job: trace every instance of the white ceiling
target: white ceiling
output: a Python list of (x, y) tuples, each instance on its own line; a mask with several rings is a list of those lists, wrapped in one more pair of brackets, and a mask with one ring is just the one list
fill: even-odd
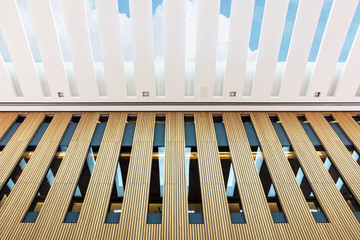
[[(186, 61), (185, 54), (186, 15), (185, 10), (186, 0), (164, 0), (164, 61), (154, 61), (152, 1), (130, 0), (131, 29), (133, 61), (124, 61), (121, 40), (121, 23), (118, 16), (118, 0), (95, 0), (98, 23), (102, 62), (94, 61), (92, 51), (85, 6), (83, 0), (60, 0), (72, 58), (72, 62), (64, 62), (50, 0), (27, 0), (28, 13), (31, 19), (42, 61), (34, 61), (19, 9), (15, 0), (0, 0), (0, 30), (5, 41), (12, 61), (4, 61), (0, 55), (0, 110), (156, 110), (307, 110), (311, 107), (315, 110), (360, 110), (360, 38), (358, 29), (348, 57), (345, 62), (338, 62), (339, 57), (359, 0), (334, 0), (315, 63), (307, 61), (323, 4), (323, 0), (300, 0), (286, 62), (277, 62), (288, 8), (289, 0), (266, 1), (265, 5), (256, 61), (248, 60), (249, 41), (255, 0), (232, 0), (230, 23), (226, 61), (217, 61), (216, 52), (218, 37), (220, 0), (198, 0), (196, 26), (196, 61)], [(143, 92), (150, 92), (150, 97), (143, 97)], [(58, 92), (65, 93), (63, 98), (58, 98)], [(236, 92), (236, 97), (230, 97), (229, 92)], [(320, 97), (314, 97), (314, 92), (321, 92)]]

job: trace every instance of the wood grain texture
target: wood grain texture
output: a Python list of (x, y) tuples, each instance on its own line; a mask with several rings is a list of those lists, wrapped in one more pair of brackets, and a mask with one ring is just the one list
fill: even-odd
[(13, 123), (14, 123), (18, 116), (18, 113), (14, 112), (11, 112), (7, 113), (4, 112), (0, 113), (0, 140), (2, 139), (9, 129)]

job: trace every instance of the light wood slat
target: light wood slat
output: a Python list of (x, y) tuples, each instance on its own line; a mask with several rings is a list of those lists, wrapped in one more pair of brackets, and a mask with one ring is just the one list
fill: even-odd
[(111, 113), (108, 120), (94, 168), (89, 183), (84, 201), (75, 230), (74, 239), (84, 238), (85, 239), (96, 239), (102, 237), (100, 231), (105, 222), (106, 215), (108, 208), (115, 176), (116, 168), (120, 152), (122, 138), (125, 127), (127, 114), (125, 113)]
[(306, 117), (310, 122), (310, 124), (329, 156), (332, 162), (335, 166), (341, 176), (343, 180), (350, 189), (350, 190), (359, 203), (360, 201), (360, 168), (347, 149), (343, 144), (340, 139), (334, 131), (330, 125), (321, 113), (317, 112), (306, 112)]
[(165, 137), (165, 151), (164, 174), (163, 199), (162, 226), (162, 239), (189, 239), (189, 230), (188, 207), (186, 173), (185, 150), (185, 140), (184, 117), (183, 112), (170, 112), (166, 114)]
[(86, 158), (91, 140), (99, 117), (99, 113), (83, 113), (69, 145), (65, 156), (62, 161), (55, 178), (46, 198), (42, 208), (35, 223), (34, 230), (29, 238), (38, 239), (49, 239), (55, 237), (55, 234), (59, 233), (62, 225), (70, 226), (67, 224), (62, 224), (66, 214), (71, 200), (73, 196), (80, 174)]
[(71, 117), (71, 113), (57, 113), (51, 122), (35, 150), (26, 167), (20, 176), (17, 182), (0, 212), (1, 219), (0, 224), (0, 228), (9, 230), (2, 236), (4, 239), (8, 239), (12, 238), (17, 239), (22, 231), (17, 231), (19, 228), (19, 224), (22, 220), (30, 206), (34, 197), (37, 193), (42, 181), (46, 174), (56, 152), (59, 144), (69, 122)]
[(335, 119), (336, 120), (343, 131), (345, 133), (352, 143), (357, 150), (360, 151), (360, 127), (357, 122), (353, 119), (349, 113), (343, 112), (335, 112), (332, 114)]
[(121, 40), (120, 25), (118, 7), (118, 1), (114, 0), (103, 1), (101, 0), (95, 0), (96, 12), (98, 20), (99, 26), (99, 36), (101, 40), (101, 47), (103, 60), (105, 84), (107, 88), (107, 93), (108, 97), (115, 99), (124, 99), (127, 95), (125, 77), (124, 73), (123, 52), (121, 44)]
[(194, 91), (194, 96), (202, 98), (212, 98), (214, 94), (214, 87), (216, 64), (216, 55), (218, 36), (218, 32), (220, 5), (220, 0), (206, 1), (208, 0), (200, 0), (197, 2), (196, 37), (196, 57), (195, 68)]
[(218, 151), (218, 147), (211, 113), (197, 113), (194, 114), (195, 120), (195, 125), (197, 144), (198, 158), (202, 200), (203, 204), (203, 212), (205, 229), (204, 236), (209, 239), (229, 239), (234, 238), (234, 230), (231, 223), (229, 210), (222, 173), (222, 169)]
[(249, 225), (247, 231), (251, 232), (249, 238), (260, 239), (258, 238), (269, 239), (279, 239), (279, 234), (276, 230), (267, 202), (265, 194), (251, 153), (251, 149), (248, 141), (244, 127), (242, 123), (240, 113), (229, 113), (231, 112), (222, 114), (227, 135), (237, 184), (238, 187), (247, 225)]
[(279, 199), (287, 219), (294, 231), (296, 238), (320, 239), (320, 235), (315, 229), (315, 221), (309, 210), (309, 208), (293, 173), (290, 165), (284, 153), (280, 142), (272, 125), (268, 115), (265, 113), (251, 113), (251, 118), (260, 142), (265, 162), (267, 166)]
[(16, 120), (18, 116), (18, 113), (14, 112), (11, 112), (7, 113), (1, 113), (0, 116), (0, 140), (3, 138), (12, 125)]
[(261, 29), (261, 33), (259, 41), (259, 46), (256, 67), (252, 86), (251, 96), (257, 99), (265, 99), (270, 96), (275, 77), (275, 73), (284, 28), (289, 1), (290, 0), (279, 0), (277, 1), (266, 1), (265, 3), (264, 14)]
[(124, 239), (145, 239), (147, 232), (147, 223), (146, 225), (148, 206), (151, 170), (155, 120), (155, 114), (151, 112), (138, 113), (129, 165), (124, 196), (122, 211), (120, 219), (120, 228), (116, 235), (117, 238)]
[(3, 187), (12, 172), (26, 149), (29, 143), (39, 127), (45, 117), (45, 113), (30, 113), (23, 122), (5, 147), (0, 156), (0, 165), (1, 169), (0, 174), (0, 189)]
[(43, 94), (37, 72), (34, 63), (32, 55), (28, 41), (24, 31), (24, 28), (16, 2), (12, 0), (3, 0), (0, 4), (0, 28), (10, 54), (12, 62), (16, 71), (16, 75), (21, 87), (23, 95), (29, 100), (34, 100), (43, 96)]
[(185, 93), (185, 29), (186, 19), (186, 1), (177, 1), (165, 0), (164, 5), (164, 66), (165, 92), (165, 96), (170, 99), (175, 98), (183, 98)]
[(338, 233), (337, 237), (341, 237), (349, 239), (355, 237), (359, 234), (358, 229), (359, 224), (357, 220), (340, 193), (331, 177), (317, 153), (306, 133), (294, 113), (279, 113), (279, 117), (282, 123), (294, 150), (301, 167), (317, 199), (331, 224), (331, 227), (335, 230), (334, 234)]

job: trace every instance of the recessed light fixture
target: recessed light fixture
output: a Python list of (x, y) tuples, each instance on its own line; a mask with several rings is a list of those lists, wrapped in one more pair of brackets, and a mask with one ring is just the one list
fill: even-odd
[(314, 97), (320, 97), (321, 92), (315, 92), (314, 95)]
[(231, 91), (229, 94), (230, 97), (235, 97), (236, 95), (236, 91)]
[(144, 96), (142, 97), (149, 97), (150, 95), (149, 91), (143, 91), (142, 95)]
[(62, 97), (60, 98), (64, 97), (64, 93), (62, 92), (58, 92), (58, 97)]

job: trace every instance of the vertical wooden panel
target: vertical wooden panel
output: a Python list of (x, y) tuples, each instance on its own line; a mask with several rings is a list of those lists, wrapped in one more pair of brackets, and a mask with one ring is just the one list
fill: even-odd
[(165, 152), (164, 175), (163, 205), (162, 226), (162, 239), (189, 239), (189, 234), (188, 206), (187, 197), (186, 168), (185, 155), (185, 140), (184, 117), (182, 112), (175, 113), (174, 111), (166, 114), (165, 143)]
[(334, 233), (338, 237), (350, 238), (354, 237), (358, 234), (358, 224), (357, 220), (345, 201), (341, 194), (338, 190), (334, 182), (317, 153), (306, 133), (294, 113), (279, 113), (279, 117), (280, 119), (303, 171), (322, 208), (331, 224), (331, 228), (335, 230)]
[(309, 120), (312, 127), (329, 156), (344, 181), (350, 189), (353, 194), (360, 204), (360, 167), (354, 160), (349, 152), (322, 114), (318, 112), (309, 112), (305, 114), (308, 121)]
[(60, 141), (71, 118), (71, 113), (57, 113), (44, 134), (33, 155), (28, 162), (27, 166), (22, 173), (4, 205), (3, 210), (0, 212), (2, 220), (0, 224), (0, 228), (5, 229), (4, 235), (0, 237), (3, 237), (3, 239), (18, 238), (17, 234), (18, 234), (22, 231), (17, 231), (20, 224), (26, 212), (30, 206), (44, 178), (56, 152)]
[(1, 113), (0, 116), (0, 140), (2, 139), (13, 123), (14, 123), (18, 116), (18, 113), (14, 112), (11, 112), (7, 113)]
[(293, 173), (290, 165), (284, 153), (280, 142), (272, 125), (268, 115), (265, 113), (251, 113), (251, 118), (253, 123), (263, 152), (264, 160), (266, 163), (279, 199), (289, 224), (293, 230), (294, 236), (296, 238), (317, 239), (321, 238), (315, 228), (315, 221), (309, 210), (309, 208)]
[[(251, 149), (248, 141), (244, 127), (242, 122), (240, 113), (223, 113), (223, 119), (228, 139), (231, 156), (237, 183), (246, 221), (248, 228), (246, 229), (248, 237), (256, 239), (278, 239), (279, 235), (275, 229), (264, 191), (251, 153)], [(237, 223), (236, 227), (240, 227)]]
[(210, 239), (230, 239), (234, 238), (234, 230), (231, 223), (229, 210), (222, 173), (221, 164), (218, 151), (218, 147), (211, 113), (197, 113), (195, 115), (195, 125), (197, 144), (199, 168), (203, 209), (205, 229), (204, 237)]
[(99, 117), (99, 113), (84, 113), (82, 116), (67, 150), (66, 154), (62, 161), (55, 178), (46, 198), (43, 206), (39, 214), (35, 224), (34, 229), (30, 238), (35, 239), (49, 239), (54, 237), (61, 229), (61, 225), (70, 226), (66, 223), (62, 224), (66, 214), (73, 195), (85, 161), (93, 134)]
[(21, 125), (8, 143), (5, 147), (0, 156), (0, 165), (1, 169), (0, 174), (0, 189), (3, 187), (10, 175), (13, 170), (26, 149), (33, 136), (39, 127), (45, 117), (45, 113), (30, 113)]
[(111, 194), (115, 176), (116, 168), (120, 152), (122, 139), (126, 121), (127, 113), (111, 113), (108, 120), (94, 168), (90, 180), (87, 191), (77, 224), (76, 225), (76, 233), (73, 235), (74, 239), (96, 239), (101, 237), (102, 229), (104, 225)]
[(138, 113), (132, 148), (125, 190), (121, 217), (120, 220), (120, 228), (115, 237), (122, 239), (144, 239), (147, 235), (148, 228), (146, 225), (149, 194), (150, 180), (153, 146), (155, 119), (155, 114), (151, 112)]

